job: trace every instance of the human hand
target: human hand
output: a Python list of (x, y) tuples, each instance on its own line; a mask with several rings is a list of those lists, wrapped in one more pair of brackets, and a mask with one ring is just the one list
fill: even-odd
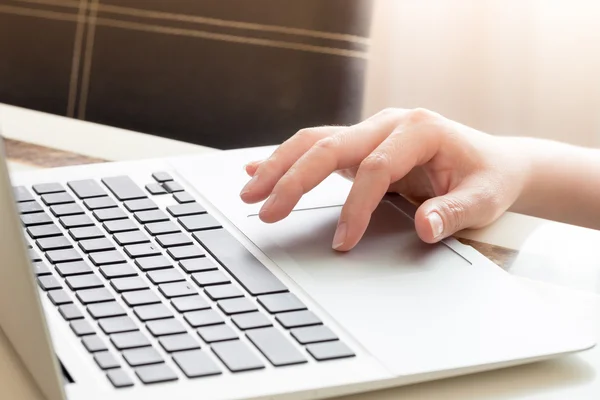
[(528, 165), (525, 157), (519, 157), (508, 138), (492, 136), (472, 129), (427, 110), (387, 109), (353, 126), (328, 126), (303, 129), (286, 141), (267, 159), (249, 163), (245, 170), (252, 178), (242, 190), (240, 196), (244, 202), (255, 203), (267, 199), (258, 215), (262, 221), (272, 223), (287, 217), (301, 197), (334, 172), (354, 181), (348, 197), (342, 209), (332, 247), (337, 250), (346, 251), (351, 249), (359, 242), (367, 227), (372, 213), (387, 192), (395, 192), (420, 205), (415, 216), (415, 227), (420, 238), (425, 242), (434, 243), (463, 229), (483, 227), (494, 221), (514, 203), (525, 185)]

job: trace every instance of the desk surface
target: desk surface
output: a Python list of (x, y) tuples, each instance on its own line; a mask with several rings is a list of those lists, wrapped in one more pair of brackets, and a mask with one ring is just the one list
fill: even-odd
[[(600, 317), (600, 265), (600, 255), (596, 245), (600, 239), (600, 232), (509, 213), (493, 225), (483, 230), (462, 232), (458, 236), (459, 240), (474, 247), (504, 269), (529, 281), (537, 291), (552, 293), (552, 298), (556, 299), (555, 284), (563, 287), (561, 301), (569, 304), (578, 312)], [(53, 167), (206, 152), (215, 150), (204, 147), (45, 114), (0, 104), (0, 128), (5, 138), (6, 153), (12, 170)], [(348, 397), (345, 399), (390, 399), (394, 398), (461, 399), (467, 398), (488, 399), (521, 399), (596, 398), (600, 393), (600, 346), (591, 351), (551, 361), (473, 375)], [(19, 363), (7, 340), (0, 330), (0, 397), (18, 400), (40, 399), (28, 376)]]

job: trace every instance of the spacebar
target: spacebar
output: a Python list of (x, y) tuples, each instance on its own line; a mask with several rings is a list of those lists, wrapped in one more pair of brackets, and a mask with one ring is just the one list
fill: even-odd
[(259, 261), (236, 239), (224, 229), (218, 229), (214, 230), (202, 231), (194, 233), (194, 238), (200, 242), (212, 256), (228, 270), (232, 275), (250, 294), (255, 296), (272, 293), (287, 292), (287, 288)]

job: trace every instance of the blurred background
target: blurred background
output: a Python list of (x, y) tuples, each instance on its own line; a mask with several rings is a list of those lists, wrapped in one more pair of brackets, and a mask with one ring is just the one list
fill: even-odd
[(581, 145), (600, 146), (600, 2), (591, 0), (150, 0), (0, 0), (0, 102), (223, 149), (279, 143), (302, 127), (326, 124), (351, 124), (386, 107), (426, 107), (471, 126), (495, 134), (546, 137)]

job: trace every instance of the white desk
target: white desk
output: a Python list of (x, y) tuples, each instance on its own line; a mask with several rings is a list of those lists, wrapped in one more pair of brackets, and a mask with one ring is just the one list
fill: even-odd
[[(510, 273), (531, 281), (532, 287), (544, 293), (553, 293), (549, 298), (556, 302), (555, 285), (564, 286), (559, 302), (579, 313), (590, 316), (600, 335), (600, 236), (599, 232), (509, 213), (492, 226), (478, 231), (463, 232), (460, 236), (520, 251)], [(600, 399), (600, 345), (589, 351), (556, 360), (382, 391), (343, 398), (356, 400), (373, 399), (504, 399)], [(0, 129), (5, 137), (94, 157), (112, 160), (122, 160), (157, 157), (214, 151), (208, 148), (49, 115), (0, 104)], [(0, 331), (0, 399), (21, 400), (42, 400), (3, 334)], [(11, 164), (12, 169), (32, 168), (21, 164)]]

